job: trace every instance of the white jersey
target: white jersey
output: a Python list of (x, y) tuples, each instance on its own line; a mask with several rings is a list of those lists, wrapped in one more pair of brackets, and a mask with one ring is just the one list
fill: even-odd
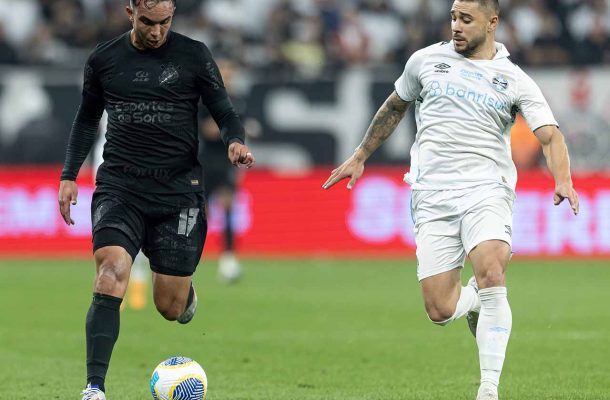
[(411, 150), (411, 168), (404, 180), (416, 190), (438, 190), (466, 188), (492, 182), (500, 183), (514, 190), (517, 178), (516, 169), (511, 157), (510, 134), (517, 112), (521, 111), (531, 130), (547, 125), (558, 125), (549, 106), (535, 82), (518, 67), (510, 61), (508, 52), (502, 44), (496, 43), (497, 55), (491, 60), (471, 60), (457, 53), (452, 42), (442, 42), (417, 51), (407, 62), (403, 73), (395, 83), (396, 92), (404, 101), (416, 101), (417, 136)]

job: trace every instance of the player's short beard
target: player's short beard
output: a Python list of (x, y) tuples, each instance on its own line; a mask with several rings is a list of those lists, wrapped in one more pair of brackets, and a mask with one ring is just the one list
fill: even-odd
[(474, 37), (467, 41), (466, 42), (466, 47), (460, 50), (454, 45), (456, 52), (467, 58), (471, 56), (476, 53), (485, 42), (486, 40), (486, 36), (484, 32), (479, 36)]

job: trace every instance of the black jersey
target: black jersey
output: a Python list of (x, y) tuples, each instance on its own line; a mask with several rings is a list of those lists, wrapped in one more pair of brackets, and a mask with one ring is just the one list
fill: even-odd
[[(201, 166), (198, 160), (198, 135), (197, 120), (199, 99), (206, 105), (229, 100), (217, 66), (205, 44), (174, 32), (169, 32), (166, 43), (158, 49), (140, 50), (134, 47), (128, 32), (110, 41), (97, 46), (86, 64), (83, 96), (103, 100), (109, 118), (103, 155), (104, 161), (97, 173), (97, 185), (108, 189), (115, 188), (137, 192), (167, 194), (202, 192)], [(234, 138), (243, 141), (238, 133)]]
[(221, 171), (234, 168), (227, 156), (227, 150), (222, 140), (219, 138), (215, 140), (203, 138), (200, 152), (200, 157), (206, 174), (213, 171)]

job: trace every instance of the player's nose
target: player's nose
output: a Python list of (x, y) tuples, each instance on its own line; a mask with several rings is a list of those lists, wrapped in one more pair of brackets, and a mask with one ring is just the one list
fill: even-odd
[(156, 38), (156, 37), (160, 36), (161, 30), (161, 28), (159, 24), (157, 24), (153, 26), (150, 32), (152, 36)]

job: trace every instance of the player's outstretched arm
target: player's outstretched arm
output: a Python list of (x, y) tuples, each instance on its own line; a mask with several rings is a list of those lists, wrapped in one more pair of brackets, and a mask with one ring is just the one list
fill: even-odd
[(553, 176), (555, 181), (554, 204), (558, 205), (565, 199), (567, 199), (575, 215), (579, 213), (579, 201), (577, 192), (574, 190), (570, 170), (570, 163), (568, 151), (563, 135), (557, 126), (551, 125), (547, 125), (537, 129), (535, 133), (542, 146), (547, 165)]
[(58, 196), (59, 206), (60, 212), (66, 224), (71, 225), (75, 223), (70, 216), (70, 206), (76, 204), (77, 200), (78, 190), (75, 181), (80, 169), (95, 141), (100, 120), (103, 112), (104, 106), (103, 100), (84, 94), (73, 124), (66, 153), (66, 157), (60, 179), (60, 186)]
[(243, 166), (247, 168), (251, 168), (255, 163), (255, 158), (248, 148), (248, 146), (235, 141), (230, 144), (228, 150), (228, 157), (230, 161), (233, 165), (238, 167)]
[(353, 155), (337, 168), (332, 171), (330, 176), (323, 185), (323, 189), (328, 189), (341, 180), (347, 178), (351, 178), (347, 186), (351, 190), (364, 171), (364, 163), (377, 148), (390, 137), (399, 123), (404, 117), (411, 103), (405, 101), (394, 91), (379, 109), (373, 119), (362, 141), (355, 151)]

